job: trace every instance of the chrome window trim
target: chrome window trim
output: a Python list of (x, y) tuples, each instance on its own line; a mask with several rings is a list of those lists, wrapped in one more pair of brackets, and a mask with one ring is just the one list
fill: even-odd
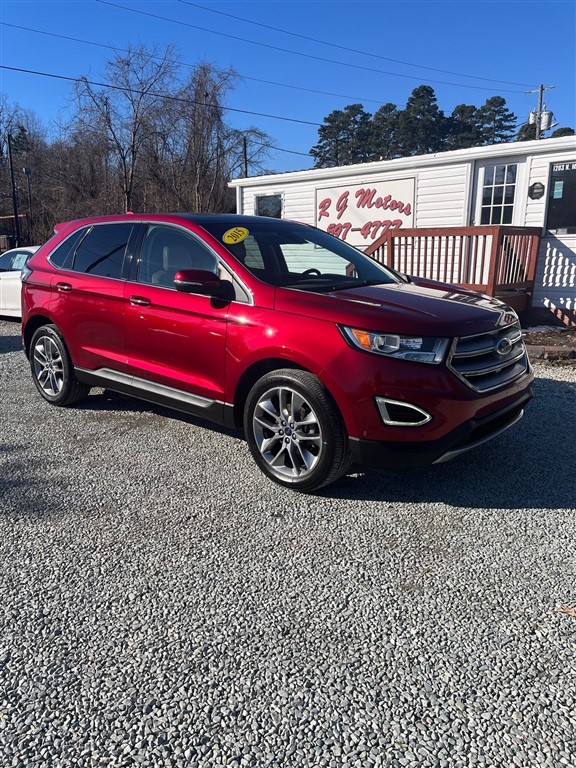
[[(51, 250), (46, 259), (54, 269), (64, 273), (68, 273), (78, 275), (86, 275), (112, 281), (125, 282), (130, 279), (122, 276), (118, 277), (111, 277), (103, 275), (95, 275), (85, 271), (56, 265), (51, 259), (52, 254), (63, 245), (72, 237), (76, 235), (81, 231), (85, 230), (84, 234), (78, 241), (75, 251), (85, 239), (91, 230), (98, 226), (116, 224), (133, 227), (136, 222), (131, 219), (128, 221), (123, 220), (119, 221), (106, 221), (91, 223), (87, 223), (86, 225), (73, 230)], [(131, 238), (128, 238), (126, 249), (127, 249)], [(124, 255), (124, 261), (126, 258), (126, 251)]]

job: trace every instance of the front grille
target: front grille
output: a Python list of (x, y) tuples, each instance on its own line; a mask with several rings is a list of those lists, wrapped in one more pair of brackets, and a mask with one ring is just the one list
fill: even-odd
[(473, 390), (481, 393), (497, 389), (511, 384), (528, 370), (529, 363), (519, 324), (518, 323), (486, 333), (458, 338), (454, 341), (448, 364), (450, 369)]

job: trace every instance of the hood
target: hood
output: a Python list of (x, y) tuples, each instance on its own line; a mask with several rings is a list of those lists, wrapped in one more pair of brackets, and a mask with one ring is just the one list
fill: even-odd
[(276, 309), (290, 313), (330, 320), (336, 323), (358, 326), (365, 329), (400, 334), (413, 334), (447, 336), (451, 337), (487, 332), (502, 324), (502, 314), (513, 311), (500, 301), (459, 287), (421, 280), (414, 278), (414, 282), (368, 286), (324, 293), (315, 293), (296, 289), (278, 288), (276, 295)]

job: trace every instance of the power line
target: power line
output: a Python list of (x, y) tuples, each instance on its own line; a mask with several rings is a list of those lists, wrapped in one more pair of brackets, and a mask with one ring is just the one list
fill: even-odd
[[(154, 92), (134, 89), (93, 80), (83, 77), (74, 77), (16, 67), (0, 64), (0, 69), (39, 76), (71, 82), (82, 82), (99, 87), (140, 95), (147, 95), (162, 98), (172, 101), (192, 104), (198, 106), (213, 106), (192, 99)], [(321, 124), (292, 118), (255, 112), (228, 107), (222, 107), (223, 111), (234, 112), (256, 116), (265, 117), (308, 125), (321, 128)], [(267, 143), (252, 141), (253, 144), (276, 151), (310, 158), (310, 154), (286, 149)], [(517, 128), (524, 125), (526, 121), (515, 124)], [(92, 43), (104, 47), (109, 47), (102, 44)]]
[[(101, 82), (90, 80), (84, 77), (74, 77), (18, 68), (0, 64), (0, 69), (22, 73), (40, 76), (72, 82), (81, 82), (100, 87), (141, 95), (147, 95), (162, 98), (169, 100), (192, 104), (198, 106), (212, 106), (195, 100), (147, 91), (146, 92)], [(282, 117), (253, 112), (227, 107), (222, 107), (222, 110), (258, 116), (269, 117), (281, 120), (312, 125), (320, 128), (320, 124), (300, 120), (292, 118)], [(252, 141), (254, 145), (270, 149), (279, 152), (296, 155), (309, 158), (310, 154), (282, 148), (272, 144), (256, 141)]]
[(306, 157), (311, 157), (310, 153), (306, 153), (290, 150), (284, 149), (271, 144), (255, 141), (257, 140), (251, 140), (251, 144), (252, 144), (266, 148), (276, 151)]
[[(299, 90), (306, 92), (346, 99), (350, 99), (356, 102), (369, 102), (381, 104), (381, 100), (322, 91), (295, 85), (266, 80), (247, 76), (239, 73), (239, 76), (243, 79), (275, 86)], [(111, 45), (46, 31), (0, 21), (0, 26), (4, 26), (25, 31), (52, 37), (102, 48), (116, 52), (119, 51), (126, 53), (126, 49), (116, 48)], [(184, 63), (184, 66), (195, 66), (193, 65)], [(222, 70), (215, 70), (221, 73)], [(152, 57), (158, 59), (161, 57)]]
[(213, 13), (224, 16), (250, 24), (311, 42), (317, 43), (348, 52), (363, 55), (385, 61), (435, 72), (484, 81), (510, 85), (514, 85), (526, 87), (532, 87), (527, 84), (500, 80), (450, 71), (412, 63), (387, 57), (364, 50), (360, 50), (306, 36), (301, 34), (275, 27), (211, 8), (186, 0), (178, 0), (183, 4), (194, 7)]
[[(0, 69), (16, 72), (72, 82), (84, 82), (91, 85), (141, 95), (148, 95), (174, 101), (192, 104), (198, 106), (213, 106), (191, 99), (148, 91), (142, 91), (92, 80), (85, 77), (74, 77), (9, 66), (0, 64)], [(222, 107), (223, 111), (237, 112), (243, 114), (266, 117), (292, 122), (320, 127), (322, 124), (297, 119), (255, 112), (228, 107)], [(304, 153), (293, 150), (284, 149), (270, 144), (254, 141), (254, 144), (285, 153), (309, 157), (311, 153)], [(528, 121), (516, 123), (517, 128), (523, 125)]]
[[(306, 53), (298, 52), (265, 43), (259, 42), (213, 30), (186, 22), (169, 18), (137, 9), (133, 9), (107, 0), (96, 0), (96, 2), (133, 13), (195, 29), (238, 41), (244, 42), (277, 51), (306, 58), (346, 67), (399, 78), (422, 81), (423, 78), (375, 69), (356, 64), (351, 64), (321, 57)], [(426, 82), (464, 88), (494, 92), (494, 89), (470, 84), (453, 83), (439, 80), (427, 79)], [(502, 93), (524, 93), (524, 91), (499, 89)]]
[[(85, 77), (74, 77), (61, 75), (5, 65), (0, 64), (0, 69), (27, 74), (40, 76), (72, 82), (82, 82), (99, 87), (111, 89), (139, 95), (147, 95), (174, 101), (192, 104), (198, 106), (211, 107), (212, 105), (187, 98), (149, 91), (140, 91), (135, 89), (92, 80)], [(221, 110), (226, 111), (296, 123), (305, 125), (309, 125), (317, 128), (321, 126), (320, 123), (287, 117), (223, 106), (222, 105)]]
[(119, 50), (123, 52), (127, 52), (126, 49), (116, 49), (114, 46), (89, 40), (82, 39), (74, 37), (46, 31), (10, 23), (4, 21), (0, 21), (0, 26), (10, 27), (11, 28), (43, 35), (56, 38), (98, 47), (114, 51)]

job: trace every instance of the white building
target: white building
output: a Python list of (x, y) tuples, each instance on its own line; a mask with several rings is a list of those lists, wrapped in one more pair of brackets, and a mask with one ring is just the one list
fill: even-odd
[(239, 179), (230, 183), (236, 189), (238, 213), (269, 215), (309, 223), (331, 232), (357, 247), (365, 249), (388, 229), (464, 227), (492, 224), (542, 228), (542, 239), (539, 251), (532, 307), (546, 307), (567, 323), (576, 324), (576, 136), (561, 138), (503, 144), (332, 168), (318, 169)]

